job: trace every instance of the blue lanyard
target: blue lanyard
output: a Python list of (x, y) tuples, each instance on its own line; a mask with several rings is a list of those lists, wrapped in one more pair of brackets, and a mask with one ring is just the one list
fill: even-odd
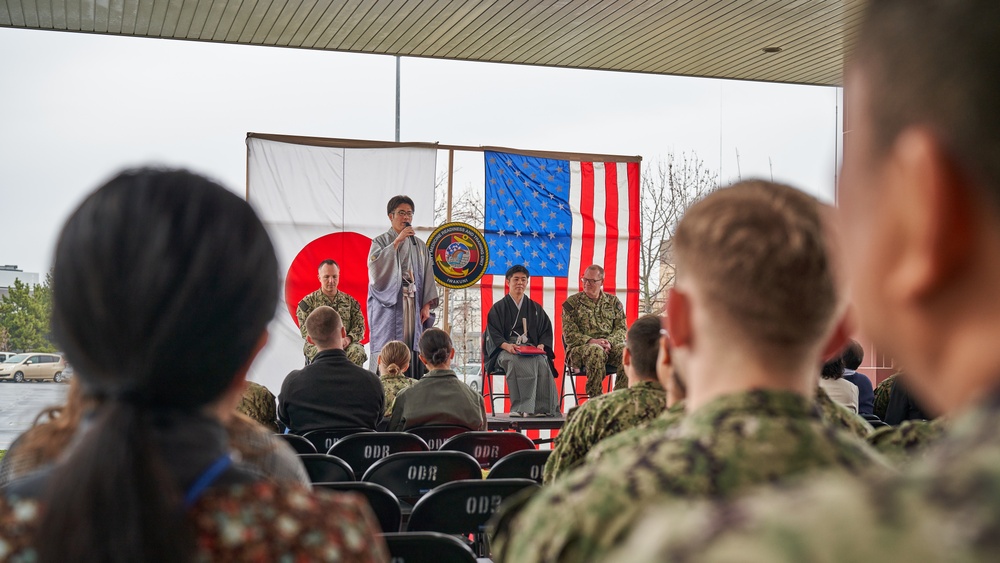
[(227, 452), (219, 458), (200, 475), (195, 481), (185, 495), (184, 502), (185, 509), (190, 509), (212, 483), (233, 464), (233, 460)]

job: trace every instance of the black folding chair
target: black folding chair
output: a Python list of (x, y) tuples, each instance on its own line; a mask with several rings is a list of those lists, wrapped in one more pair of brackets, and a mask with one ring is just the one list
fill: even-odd
[(491, 411), (496, 415), (495, 400), (509, 398), (509, 393), (495, 393), (493, 385), (493, 376), (498, 375), (505, 376), (505, 370), (497, 365), (495, 369), (492, 373), (487, 372), (486, 367), (486, 359), (488, 355), (486, 352), (486, 344), (487, 332), (484, 331), (481, 341), (482, 356), (484, 359), (483, 369), (484, 377), (484, 389), (489, 399), (491, 407)]
[(480, 464), (482, 468), (488, 468), (501, 458), (516, 451), (535, 449), (535, 444), (528, 438), (522, 434), (515, 432), (499, 432), (477, 431), (468, 432), (452, 437), (438, 448), (442, 451), (457, 451), (464, 452), (474, 457)]
[(454, 536), (433, 532), (404, 532), (402, 533), (386, 533), (382, 535), (388, 547), (392, 561), (402, 563), (477, 563), (475, 554), (468, 545)]
[(551, 454), (551, 450), (529, 450), (525, 449), (508, 454), (495, 463), (490, 470), (487, 479), (501, 479), (516, 478), (529, 479), (542, 484), (544, 467), (548, 458)]
[(359, 433), (373, 432), (372, 428), (325, 428), (310, 431), (303, 434), (302, 436), (312, 442), (317, 452), (326, 452), (339, 440), (347, 436)]
[[(569, 356), (569, 351), (566, 345), (565, 337), (562, 337), (562, 343), (565, 355), (562, 390), (565, 390), (566, 381), (568, 380), (571, 388), (571, 393), (563, 393), (560, 398), (560, 410), (563, 411), (564, 401), (567, 396), (574, 396), (577, 405), (581, 404), (581, 393), (578, 391), (576, 381), (577, 377), (588, 375), (584, 367), (574, 367)], [(608, 383), (610, 376), (617, 374), (617, 366), (610, 364), (606, 364), (605, 369), (605, 374), (602, 380), (602, 387)], [(585, 401), (589, 396), (586, 392), (586, 387), (582, 397)]]
[(485, 530), (486, 523), (503, 501), (525, 489), (533, 488), (538, 490), (539, 484), (527, 479), (497, 479), (482, 481), (469, 480), (446, 483), (434, 489), (422, 497), (416, 504), (411, 512), (407, 531), (430, 531), (467, 536), (472, 535), (478, 557), (489, 557), (489, 550)]
[(435, 450), (439, 449), (441, 445), (451, 437), (470, 431), (468, 428), (454, 425), (429, 425), (410, 428), (406, 432), (417, 435), (426, 442), (430, 450)]
[(405, 515), (419, 498), (435, 487), (451, 481), (472, 479), (482, 480), (482, 472), (478, 462), (468, 454), (452, 451), (445, 452), (431, 451), (427, 452), (406, 452), (391, 454), (373, 464), (362, 477), (362, 481), (375, 483), (384, 486), (396, 495)]
[(872, 414), (862, 414), (861, 416), (868, 422), (876, 429), (884, 427), (891, 426), (876, 415)]
[(350, 466), (344, 461), (334, 456), (323, 454), (312, 453), (314, 454), (300, 454), (298, 457), (303, 464), (309, 476), (312, 483), (325, 483), (351, 481), (355, 481), (355, 476)]
[(354, 471), (355, 475), (364, 475), (368, 468), (377, 461), (393, 453), (420, 451), (429, 451), (428, 447), (422, 438), (414, 434), (403, 432), (368, 432), (346, 436), (332, 446), (327, 453), (339, 457), (348, 463)]
[(275, 434), (285, 441), (294, 449), (297, 454), (313, 454), (317, 453), (315, 446), (307, 439), (302, 436), (291, 434)]
[(341, 492), (350, 492), (359, 494), (365, 497), (376, 516), (383, 532), (387, 533), (399, 531), (401, 525), (402, 515), (400, 504), (396, 496), (389, 489), (374, 483), (353, 481), (351, 482), (327, 483), (314, 483), (314, 488), (321, 488)]

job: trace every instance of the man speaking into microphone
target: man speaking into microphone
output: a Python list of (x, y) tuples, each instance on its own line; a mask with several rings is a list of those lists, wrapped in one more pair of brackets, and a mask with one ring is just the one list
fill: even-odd
[[(369, 290), (367, 305), (369, 319), (372, 366), (377, 371), (376, 360), (383, 346), (393, 340), (403, 341), (417, 356), (417, 344), (424, 329), (432, 326), (435, 321), (430, 309), (437, 308), (439, 300), (429, 253), (424, 242), (416, 237), (411, 223), (415, 205), (410, 197), (398, 195), (390, 199), (387, 205), (387, 212), (392, 228), (373, 240), (368, 256)], [(408, 374), (418, 380), (424, 372), (424, 366), (419, 361), (411, 361)]]

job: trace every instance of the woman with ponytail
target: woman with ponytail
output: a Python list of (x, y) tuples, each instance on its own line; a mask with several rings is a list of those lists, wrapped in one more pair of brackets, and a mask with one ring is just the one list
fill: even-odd
[(84, 200), (67, 221), (58, 241), (54, 259), (52, 331), (56, 341), (75, 368), (84, 393), (97, 399), (98, 406), (82, 420), (65, 454), (49, 466), (5, 486), (0, 504), (0, 539), (12, 559), (48, 562), (74, 561), (317, 560), (336, 554), (341, 561), (386, 561), (387, 556), (368, 508), (353, 497), (335, 497), (294, 485), (276, 485), (242, 464), (230, 451), (218, 409), (242, 386), (250, 364), (267, 340), (266, 328), (275, 311), (280, 290), (275, 252), (261, 222), (246, 202), (214, 182), (185, 171), (141, 169), (121, 173)]
[(412, 386), (416, 381), (404, 375), (410, 365), (411, 354), (408, 346), (400, 341), (390, 341), (384, 345), (377, 358), (377, 364), (385, 395), (385, 409), (384, 416), (387, 421), (391, 416), (396, 397), (401, 391)]
[(441, 329), (430, 329), (423, 332), (419, 342), (419, 358), (429, 371), (411, 387), (400, 392), (396, 397), (392, 414), (388, 427), (389, 431), (400, 431), (419, 426), (436, 425), (450, 425), (463, 426), (472, 430), (486, 430), (486, 415), (482, 397), (457, 378), (456, 374), (450, 367), (455, 352), (449, 335)]

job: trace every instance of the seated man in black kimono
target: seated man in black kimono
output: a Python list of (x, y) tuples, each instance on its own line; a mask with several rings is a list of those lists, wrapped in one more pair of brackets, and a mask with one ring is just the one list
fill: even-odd
[[(541, 305), (524, 296), (530, 274), (523, 265), (514, 265), (505, 274), (509, 294), (493, 305), (488, 314), (485, 347), (487, 373), (492, 373), (498, 367), (505, 371), (511, 402), (511, 416), (546, 415), (558, 414), (558, 398), (554, 382), (557, 373), (554, 367), (553, 333), (551, 321)], [(545, 353), (540, 354), (528, 347), (538, 348)]]

